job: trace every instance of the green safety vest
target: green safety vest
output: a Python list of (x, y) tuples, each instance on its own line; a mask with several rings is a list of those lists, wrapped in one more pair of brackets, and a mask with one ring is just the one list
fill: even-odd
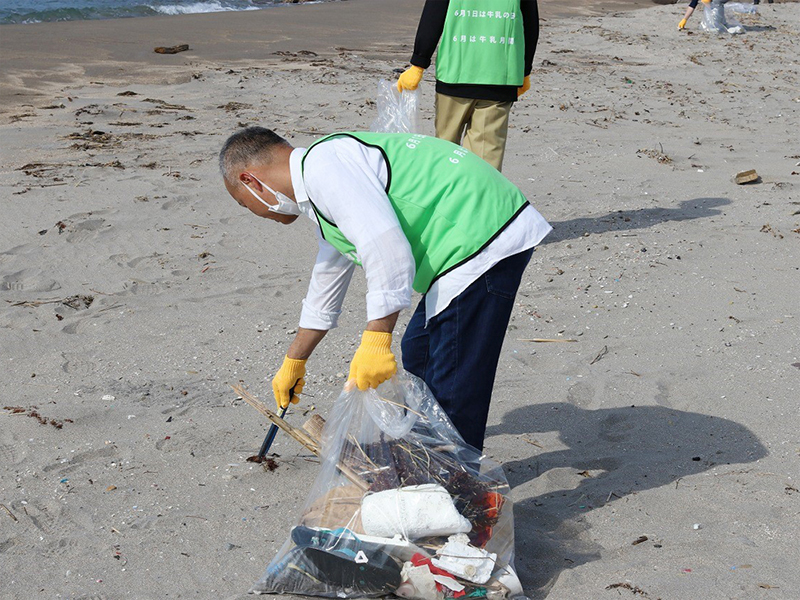
[[(436, 279), (467, 261), (488, 245), (529, 204), (519, 189), (494, 168), (474, 154), (451, 142), (419, 134), (395, 133), (361, 133), (348, 132), (332, 134), (317, 141), (306, 150), (301, 162), (303, 173), (306, 158), (316, 145), (336, 137), (351, 137), (369, 147), (379, 148), (387, 164), (387, 184), (385, 190), (403, 231), (410, 244), (416, 269), (413, 287), (416, 292), (426, 293)], [(310, 197), (324, 239), (340, 252), (358, 264), (357, 249), (337, 226), (318, 210)]]
[(436, 80), (452, 84), (468, 84), (522, 86), (524, 77), (524, 26), (520, 8), (520, 0), (450, 0), (436, 61)]

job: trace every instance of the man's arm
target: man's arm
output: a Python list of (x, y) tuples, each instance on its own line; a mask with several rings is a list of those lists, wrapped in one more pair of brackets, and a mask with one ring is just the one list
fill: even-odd
[(307, 329), (300, 327), (295, 337), (286, 354), (288, 358), (300, 360), (307, 360), (311, 355), (316, 347), (326, 335), (327, 330), (323, 330)]
[(396, 373), (396, 360), (391, 350), (392, 334), (400, 310), (410, 306), (415, 264), (410, 244), (404, 233), (385, 189), (388, 178), (388, 166), (380, 151), (366, 146), (351, 138), (338, 138), (319, 144), (306, 158), (306, 187), (318, 210), (334, 223), (353, 245), (364, 268), (368, 286), (367, 301), (367, 326), (362, 336), (361, 343), (351, 362), (349, 378), (361, 390), (376, 387)]
[(304, 387), (305, 363), (329, 329), (336, 327), (342, 304), (354, 270), (354, 264), (327, 243), (317, 231), (319, 250), (312, 274), (307, 295), (304, 301), (297, 335), (287, 351), (284, 361), (272, 381), (273, 392), (279, 408), (286, 408), (290, 402), (297, 403)]
[(319, 247), (305, 299), (303, 300), (299, 326), (304, 329), (329, 330), (337, 327), (338, 319), (348, 287), (355, 269), (355, 265), (351, 260), (340, 253), (323, 238), (317, 227), (316, 232)]
[(437, 47), (443, 30), (450, 0), (427, 0), (422, 11), (415, 40), (414, 50), (410, 61), (412, 65), (425, 69), (430, 66), (433, 54)]
[(392, 333), (399, 317), (400, 311), (398, 311), (382, 318), (369, 321), (365, 330), (370, 331), (386, 333)]
[(539, 17), (537, 0), (521, 0), (520, 4), (520, 8), (523, 20), (524, 28), (525, 49), (524, 62), (525, 67), (523, 75), (527, 76), (531, 73), (533, 60), (538, 42), (539, 32)]

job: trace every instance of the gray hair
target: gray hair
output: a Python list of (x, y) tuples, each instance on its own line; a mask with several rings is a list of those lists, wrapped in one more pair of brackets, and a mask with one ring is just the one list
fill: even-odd
[(288, 142), (271, 130), (257, 126), (252, 126), (241, 130), (230, 136), (224, 144), (219, 155), (219, 162), (220, 170), (225, 180), (230, 184), (237, 182), (239, 173), (257, 161), (268, 163), (273, 160), (275, 147), (282, 145), (289, 146)]

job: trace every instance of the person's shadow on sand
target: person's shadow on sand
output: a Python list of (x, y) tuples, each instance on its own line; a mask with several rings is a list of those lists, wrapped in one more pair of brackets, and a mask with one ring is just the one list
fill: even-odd
[(626, 231), (636, 229), (644, 229), (660, 223), (671, 221), (681, 221), (712, 217), (722, 214), (718, 207), (730, 204), (730, 200), (726, 198), (712, 197), (703, 197), (680, 202), (679, 206), (672, 208), (656, 207), (617, 211), (595, 217), (582, 217), (561, 221), (550, 222), (555, 230), (542, 241), (540, 245), (544, 245), (582, 237), (585, 233), (596, 234), (614, 231)]
[(540, 477), (546, 491), (516, 503), (514, 510), (517, 546), (516, 563), (524, 587), (533, 598), (544, 598), (562, 570), (599, 559), (599, 552), (582, 545), (576, 532), (578, 518), (588, 511), (640, 491), (663, 486), (721, 464), (748, 463), (766, 456), (768, 452), (752, 432), (742, 425), (722, 418), (655, 406), (634, 406), (622, 408), (586, 410), (567, 403), (546, 403), (526, 406), (507, 413), (500, 424), (488, 428), (487, 437), (494, 434), (526, 434), (529, 440), (536, 440), (536, 433), (559, 432), (559, 441), (568, 448), (542, 452), (526, 459), (507, 462), (503, 466), (512, 487), (516, 487)]

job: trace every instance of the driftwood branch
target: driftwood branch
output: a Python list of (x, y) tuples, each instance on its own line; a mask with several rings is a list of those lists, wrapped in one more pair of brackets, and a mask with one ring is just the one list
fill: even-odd
[[(307, 433), (299, 428), (295, 428), (277, 414), (271, 410), (262, 402), (239, 385), (231, 386), (234, 391), (251, 406), (267, 418), (274, 424), (281, 429), (314, 454), (320, 457), (320, 451), (319, 444)], [(367, 491), (369, 485), (351, 469), (342, 463), (338, 463), (337, 467), (344, 476), (363, 491)]]

